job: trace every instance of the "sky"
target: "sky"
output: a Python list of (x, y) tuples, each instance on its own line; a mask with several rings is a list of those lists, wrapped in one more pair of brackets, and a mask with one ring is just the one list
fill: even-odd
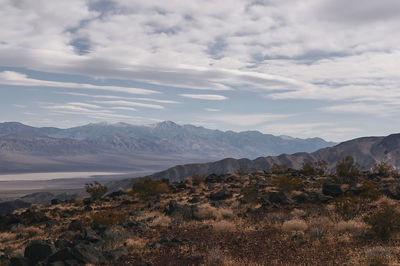
[(333, 141), (341, 141), (363, 136), (387, 135), (400, 132), (400, 6), (400, 0), (367, 1), (363, 0), (306, 0), (300, 1), (274, 0), (172, 0), (166, 1), (144, 0), (71, 0), (67, 1), (29, 0), (0, 0), (0, 121), (17, 121), (35, 126), (54, 126), (64, 128), (98, 122), (148, 124), (169, 120), (182, 124), (192, 124), (214, 129), (239, 131), (255, 130), (276, 135), (288, 135), (301, 138), (318, 137)]

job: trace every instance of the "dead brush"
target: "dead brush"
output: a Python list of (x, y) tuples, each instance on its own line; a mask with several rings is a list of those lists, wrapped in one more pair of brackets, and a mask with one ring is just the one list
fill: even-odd
[(311, 219), (308, 224), (309, 224), (309, 231), (308, 231), (310, 238), (315, 239), (320, 239), (326, 236), (333, 225), (332, 224), (331, 220), (327, 217), (318, 217)]
[(213, 229), (218, 232), (231, 232), (235, 231), (236, 227), (236, 224), (233, 222), (225, 220), (220, 220), (222, 221), (217, 221), (212, 224)]
[(95, 226), (102, 226), (100, 225), (110, 226), (120, 224), (128, 220), (125, 214), (115, 210), (107, 209), (109, 210), (105, 210), (96, 212), (90, 214), (90, 216), (92, 220), (92, 225)]
[(294, 220), (285, 221), (282, 225), (282, 230), (283, 230), (287, 232), (303, 232), (307, 230), (308, 229), (308, 225), (306, 222), (306, 221), (298, 219), (292, 219)]
[(396, 262), (396, 257), (392, 249), (387, 247), (379, 246), (365, 250), (365, 255), (369, 265), (378, 265), (376, 266), (384, 265), (388, 265), (391, 263)]

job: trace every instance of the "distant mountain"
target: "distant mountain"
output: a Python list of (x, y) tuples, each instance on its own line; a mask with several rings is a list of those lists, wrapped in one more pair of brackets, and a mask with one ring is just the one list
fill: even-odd
[(62, 129), (50, 127), (38, 128), (15, 122), (0, 123), (0, 172), (20, 172), (51, 171), (88, 171), (109, 170), (113, 171), (140, 170), (160, 170), (175, 164), (216, 160), (226, 157), (243, 158), (241, 157), (254, 158), (270, 155), (277, 155), (282, 153), (311, 152), (321, 148), (331, 146), (336, 143), (327, 142), (320, 138), (299, 139), (286, 136), (275, 136), (254, 131), (239, 132), (213, 130), (191, 125), (179, 125), (170, 121), (140, 126), (123, 123), (112, 124), (104, 123), (91, 124), (67, 129)]
[(208, 175), (213, 173), (217, 174), (234, 173), (238, 168), (243, 168), (249, 171), (262, 170), (269, 170), (274, 163), (279, 164), (284, 164), (290, 168), (299, 169), (305, 160), (309, 160), (313, 161), (324, 160), (328, 163), (328, 169), (333, 170), (337, 161), (349, 155), (353, 157), (360, 166), (365, 169), (369, 169), (377, 162), (384, 162), (397, 168), (400, 168), (400, 134), (394, 134), (386, 137), (368, 137), (360, 138), (344, 142), (332, 147), (324, 148), (311, 153), (296, 153), (291, 155), (285, 154), (277, 156), (261, 157), (254, 160), (244, 159), (236, 159), (228, 158), (218, 161), (210, 163), (179, 165), (163, 171), (153, 174), (152, 177), (158, 179), (163, 178), (167, 178), (171, 180), (180, 180), (186, 177), (189, 177), (195, 174), (204, 174)]

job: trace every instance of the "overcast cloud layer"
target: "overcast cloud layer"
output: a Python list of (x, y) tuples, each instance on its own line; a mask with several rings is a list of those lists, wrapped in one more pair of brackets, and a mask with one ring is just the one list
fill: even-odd
[(166, 120), (200, 125), (225, 130), (259, 130), (267, 133), (306, 137), (318, 136), (337, 141), (365, 135), (382, 135), (399, 132), (400, 88), (400, 0), (367, 1), (363, 0), (252, 1), (244, 0), (187, 1), (81, 0), (58, 1), (0, 0), (0, 101), (1, 121), (17, 120), (34, 125), (67, 127), (92, 122), (104, 121), (143, 124)]

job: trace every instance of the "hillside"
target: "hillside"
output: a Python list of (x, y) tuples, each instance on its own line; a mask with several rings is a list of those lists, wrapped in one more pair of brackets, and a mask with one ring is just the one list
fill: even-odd
[[(68, 200), (53, 199), (50, 205), (32, 205), (17, 201), (8, 203), (6, 211), (18, 204), (23, 208), (11, 214), (0, 216), (0, 265), (215, 265), (230, 266), (253, 265), (298, 265), (300, 257), (303, 265), (399, 265), (398, 235), (400, 231), (399, 210), (399, 175), (385, 166), (388, 171), (359, 173), (348, 178), (344, 175), (288, 170), (280, 173), (260, 171), (239, 175), (234, 174), (201, 176), (196, 176), (177, 182), (143, 180), (136, 182), (131, 191), (118, 191), (102, 197)], [(35, 194), (30, 197), (49, 198), (51, 194)]]
[(250, 131), (237, 133), (230, 131), (226, 132), (188, 125), (182, 126), (169, 121), (154, 124), (139, 126), (124, 123), (110, 124), (105, 123), (91, 124), (67, 129), (49, 128), (37, 128), (13, 122), (0, 123), (0, 172), (5, 173), (9, 172), (72, 171), (107, 171), (136, 171), (141, 170), (158, 171), (177, 164), (193, 162), (204, 162), (229, 157), (242, 158), (240, 157), (255, 158), (261, 156), (302, 151), (314, 151), (320, 148), (335, 145), (318, 138), (304, 139), (292, 138), (285, 136), (280, 137), (261, 133), (256, 131)]
[(215, 162), (207, 163), (179, 165), (163, 171), (153, 174), (152, 177), (158, 179), (166, 178), (172, 180), (181, 180), (186, 177), (196, 174), (222, 174), (233, 173), (240, 168), (250, 171), (261, 170), (269, 170), (273, 164), (282, 164), (294, 169), (299, 169), (305, 160), (316, 161), (323, 160), (327, 162), (328, 170), (333, 170), (337, 161), (349, 155), (353, 157), (360, 166), (365, 169), (369, 169), (377, 162), (384, 162), (400, 169), (400, 134), (395, 134), (384, 137), (368, 137), (360, 138), (344, 142), (332, 147), (324, 148), (311, 153), (304, 153), (284, 154), (277, 156), (261, 157), (254, 160), (244, 159), (236, 159), (228, 158)]

